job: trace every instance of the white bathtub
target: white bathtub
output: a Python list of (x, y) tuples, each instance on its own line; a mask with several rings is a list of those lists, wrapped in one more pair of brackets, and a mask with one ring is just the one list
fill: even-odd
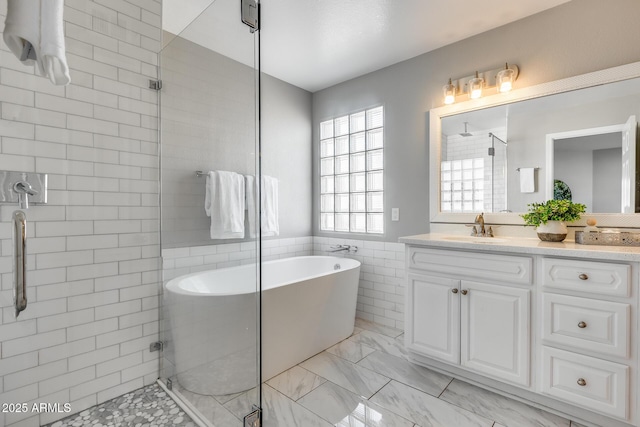
[[(256, 316), (259, 300), (256, 291), (257, 264), (194, 273), (173, 279), (166, 284), (164, 296), (165, 322), (168, 356), (181, 385), (192, 392), (211, 395), (229, 394), (249, 389), (257, 384), (256, 361)], [(352, 335), (354, 327), (360, 264), (357, 260), (327, 256), (304, 256), (265, 262), (262, 266), (262, 381), (266, 380)]]

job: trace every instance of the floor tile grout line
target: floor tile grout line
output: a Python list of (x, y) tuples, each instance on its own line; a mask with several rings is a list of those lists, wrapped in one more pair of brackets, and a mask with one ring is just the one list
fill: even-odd
[(456, 379), (454, 376), (447, 386), (440, 394), (437, 398), (442, 401), (447, 403), (460, 409), (474, 414), (478, 416), (483, 418), (488, 419), (494, 423), (492, 425), (499, 421), (496, 420), (492, 420), (481, 414), (476, 413), (476, 412), (471, 409), (468, 409), (463, 407), (458, 404), (451, 402), (448, 401), (442, 398), (441, 397), (447, 389)]
[[(439, 400), (441, 397), (447, 389), (453, 382), (455, 379), (453, 376), (451, 379), (443, 389), (438, 396), (436, 396)], [(441, 399), (444, 401), (447, 401), (443, 399)]]
[[(316, 387), (310, 390), (304, 394), (299, 397), (299, 398), (293, 401), (297, 403), (300, 399), (301, 399), (309, 394), (327, 382), (331, 382), (329, 380), (307, 369), (303, 367), (298, 364), (296, 366), (315, 376), (324, 380), (324, 382)], [(270, 386), (274, 389), (276, 387)]]
[[(292, 402), (293, 405), (297, 405), (315, 415), (319, 418), (329, 423), (330, 424), (335, 425), (335, 423), (333, 423), (305, 406), (301, 404), (282, 393), (280, 391), (269, 385), (265, 383), (263, 383), (264, 386), (269, 387), (275, 392), (281, 395), (285, 398)], [(328, 379), (327, 382), (329, 382)]]

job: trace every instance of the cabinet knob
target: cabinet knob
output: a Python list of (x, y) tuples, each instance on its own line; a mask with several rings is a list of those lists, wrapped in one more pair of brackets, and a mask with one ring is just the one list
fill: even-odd
[(578, 324), (578, 327), (581, 328), (586, 328), (587, 326), (587, 325), (584, 321), (580, 321)]
[(468, 291), (469, 290), (461, 290), (462, 295), (467, 295)]
[(587, 274), (583, 273), (582, 273), (578, 276), (580, 280), (588, 280), (588, 278), (589, 278)]
[(582, 378), (580, 378), (577, 380), (577, 384), (580, 386), (586, 386), (586, 380)]
[(450, 291), (455, 294), (459, 293), (458, 292), (458, 289), (456, 288), (454, 288)]

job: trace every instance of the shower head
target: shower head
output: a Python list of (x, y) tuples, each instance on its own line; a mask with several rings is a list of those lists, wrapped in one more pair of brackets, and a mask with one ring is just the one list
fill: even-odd
[(465, 132), (458, 134), (463, 137), (468, 137), (473, 136), (472, 134), (467, 131), (467, 128), (468, 122), (464, 122), (465, 128)]

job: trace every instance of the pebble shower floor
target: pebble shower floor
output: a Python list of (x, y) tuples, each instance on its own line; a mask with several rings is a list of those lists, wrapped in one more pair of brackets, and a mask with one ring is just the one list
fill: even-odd
[(136, 427), (159, 427), (163, 426), (180, 427), (195, 427), (196, 425), (193, 421), (176, 403), (165, 391), (156, 384), (153, 384), (116, 398), (46, 426), (47, 427), (79, 427), (83, 426), (98, 427), (122, 427), (127, 426)]

